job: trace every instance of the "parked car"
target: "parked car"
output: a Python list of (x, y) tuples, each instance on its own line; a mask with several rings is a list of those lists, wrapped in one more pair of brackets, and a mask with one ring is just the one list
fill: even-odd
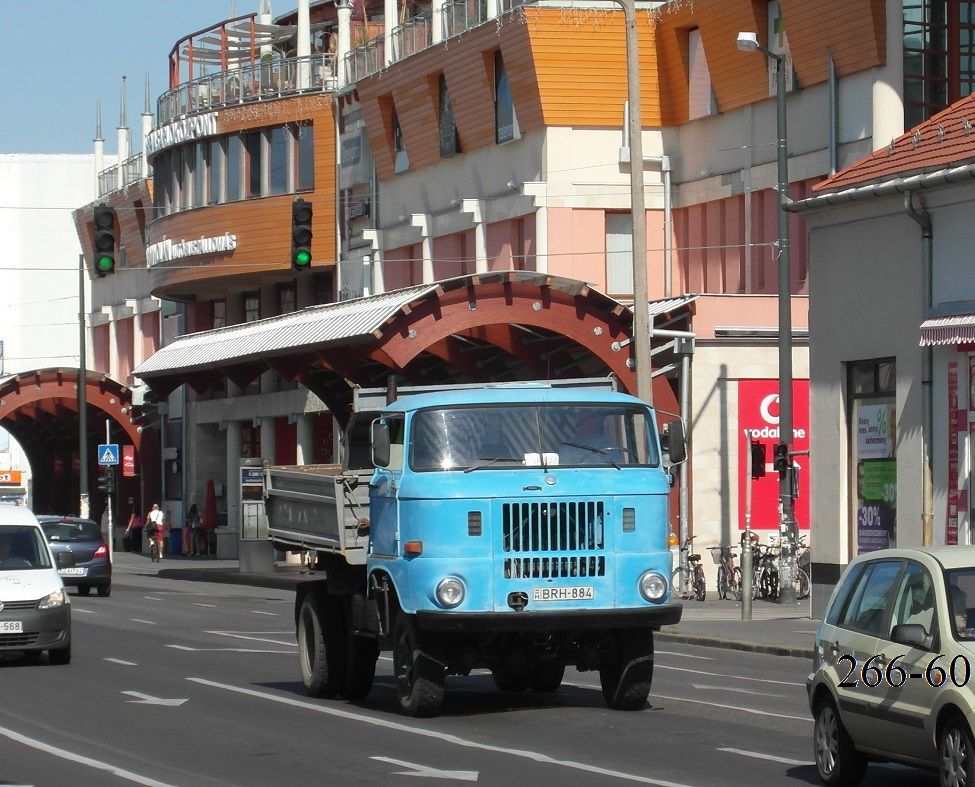
[(93, 586), (100, 597), (106, 597), (111, 594), (112, 566), (109, 546), (103, 539), (99, 525), (91, 520), (77, 517), (40, 515), (38, 519), (49, 543), (51, 551), (58, 562), (58, 572), (66, 587), (77, 587), (79, 595), (88, 595)]
[(929, 547), (878, 550), (852, 559), (836, 585), (815, 638), (813, 669), (807, 680), (809, 704), (814, 717), (814, 756), (821, 781), (827, 784), (855, 785), (860, 782), (870, 761), (892, 761), (939, 771), (941, 785), (975, 785), (975, 674), (975, 547)]
[(15, 652), (35, 656), (46, 650), (52, 664), (68, 664), (71, 659), (71, 625), (70, 604), (45, 536), (35, 516), (26, 508), (0, 502), (0, 653)]

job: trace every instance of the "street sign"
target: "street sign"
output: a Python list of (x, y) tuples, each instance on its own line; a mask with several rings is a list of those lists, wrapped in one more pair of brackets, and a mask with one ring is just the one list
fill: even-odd
[(100, 444), (98, 447), (98, 465), (115, 465), (119, 464), (119, 448), (118, 444)]

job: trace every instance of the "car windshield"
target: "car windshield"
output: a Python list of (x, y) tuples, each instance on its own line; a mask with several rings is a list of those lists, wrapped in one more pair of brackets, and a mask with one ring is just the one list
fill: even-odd
[(101, 534), (99, 526), (93, 521), (70, 522), (72, 521), (56, 521), (54, 522), (43, 522), (42, 527), (48, 540), (53, 543), (61, 542), (101, 541)]
[(35, 527), (26, 526), (0, 525), (0, 571), (23, 570), (46, 568), (51, 568), (52, 564), (49, 551), (40, 530)]
[(597, 467), (656, 466), (659, 462), (649, 410), (636, 406), (597, 404), (560, 404), (515, 406), (505, 405), (430, 409), (418, 412), (411, 422), (411, 467), (415, 470), (473, 470), (525, 466), (584, 466)]

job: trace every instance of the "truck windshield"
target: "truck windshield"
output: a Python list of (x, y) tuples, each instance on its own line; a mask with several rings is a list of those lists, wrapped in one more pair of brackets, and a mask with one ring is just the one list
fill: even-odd
[(516, 466), (597, 466), (621, 469), (628, 466), (657, 466), (659, 462), (654, 426), (646, 409), (630, 406), (599, 404), (506, 405), (441, 408), (419, 411), (412, 420), (410, 428), (410, 466), (417, 471), (500, 469)]

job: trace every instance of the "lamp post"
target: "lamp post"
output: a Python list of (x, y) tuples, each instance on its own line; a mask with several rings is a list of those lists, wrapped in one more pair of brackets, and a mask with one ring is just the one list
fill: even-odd
[(775, 63), (776, 77), (777, 172), (779, 201), (778, 212), (778, 301), (779, 323), (778, 345), (779, 357), (779, 439), (775, 449), (775, 468), (780, 474), (780, 529), (779, 604), (796, 603), (794, 550), (797, 534), (792, 493), (792, 463), (790, 453), (793, 436), (791, 280), (789, 217), (785, 209), (788, 199), (787, 117), (786, 110), (786, 57), (759, 45), (757, 33), (739, 32), (737, 40), (738, 49), (744, 52), (759, 51)]

